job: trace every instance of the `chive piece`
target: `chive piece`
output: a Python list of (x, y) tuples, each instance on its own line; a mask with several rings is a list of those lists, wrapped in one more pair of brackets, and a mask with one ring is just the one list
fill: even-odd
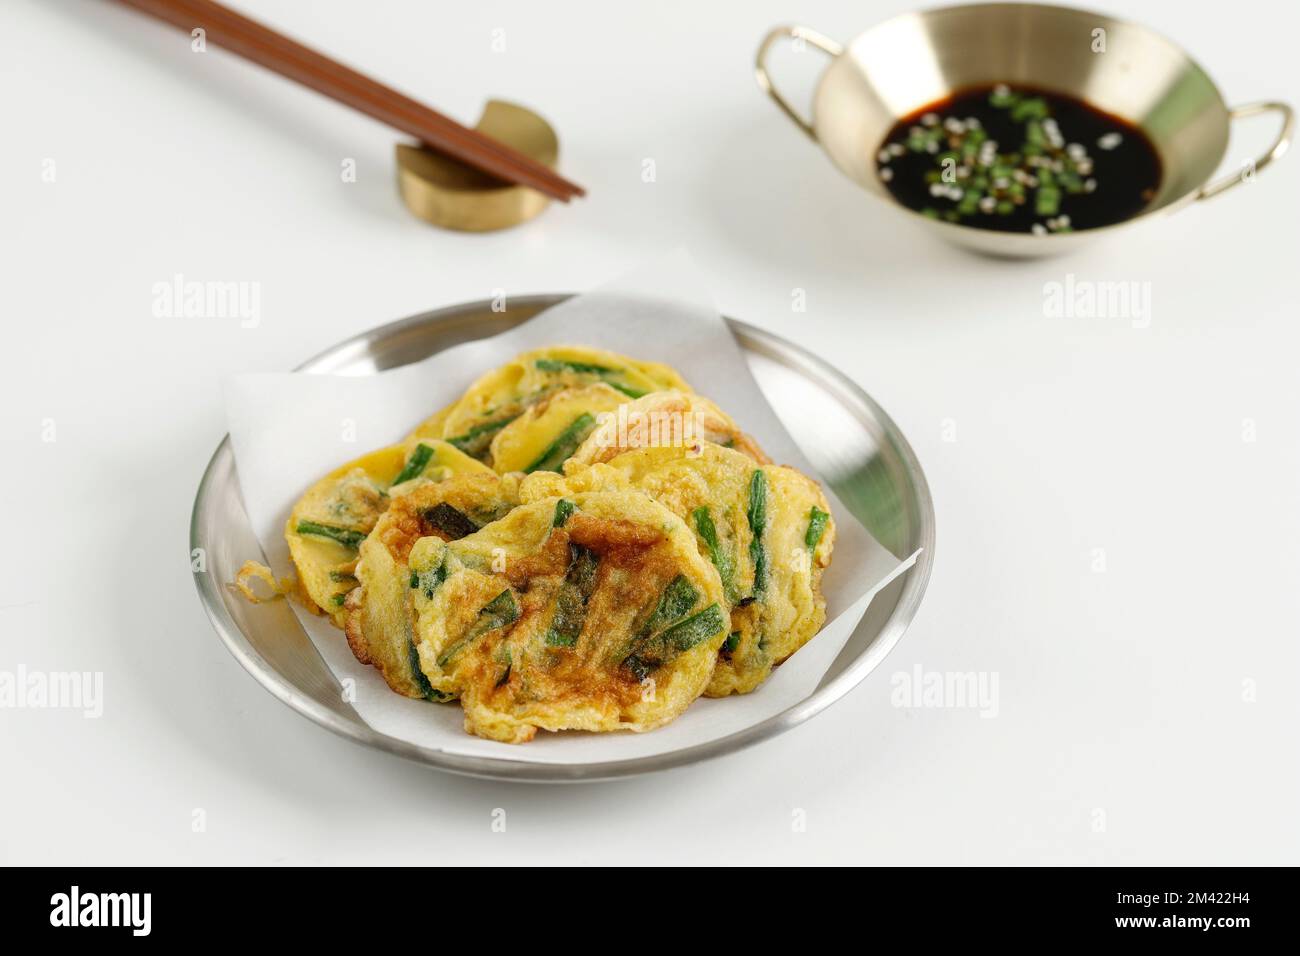
[(471, 457), (480, 458), (486, 453), (496, 433), (518, 417), (517, 414), (477, 425), (472, 427), (462, 435), (446, 439), (450, 444)]
[(421, 668), (417, 649), (413, 639), (408, 639), (407, 646), (408, 669), (413, 680), (421, 694), (427, 699), (433, 701), (440, 701), (446, 699), (448, 695), (434, 689)]
[(611, 367), (590, 363), (556, 359), (540, 359), (535, 361), (535, 367), (539, 370), (547, 372), (558, 372), (569, 371), (581, 374), (594, 374), (599, 375), (621, 371)]
[(552, 372), (569, 372), (599, 376), (607, 384), (624, 395), (634, 399), (644, 396), (648, 392), (609, 380), (607, 376), (621, 375), (626, 370), (596, 364), (556, 359), (540, 359), (535, 361), (535, 367), (541, 371)]
[(687, 651), (726, 627), (726, 615), (716, 603), (695, 614), (680, 621), (657, 635), (624, 659), (623, 664), (638, 680), (642, 680), (652, 671), (666, 663), (679, 653)]
[(502, 644), (496, 656), (499, 663), (505, 663), (504, 671), (495, 683), (494, 687), (499, 688), (506, 684), (509, 680), (512, 670), (512, 654), (509, 645)]
[(1015, 122), (1020, 122), (1032, 119), (1043, 119), (1048, 116), (1049, 110), (1046, 101), (1040, 97), (1033, 97), (1019, 100), (1012, 108), (1011, 119)]
[(342, 592), (333, 595), (330, 600), (334, 607), (342, 607), (346, 600), (347, 596), (347, 592)]
[(760, 599), (767, 587), (768, 571), (768, 553), (763, 541), (767, 517), (767, 483), (765, 473), (760, 469), (756, 469), (751, 478), (747, 516), (752, 535), (749, 552), (754, 568), (753, 596)]
[(392, 485), (397, 485), (417, 477), (422, 474), (434, 454), (434, 450), (431, 446), (421, 443), (415, 448), (403, 469), (393, 480)]
[(626, 651), (622, 664), (630, 669), (638, 680), (667, 660), (668, 645), (663, 641), (664, 629), (688, 613), (699, 599), (699, 592), (684, 576), (678, 575), (665, 587), (654, 609), (638, 631)]
[(644, 390), (635, 388), (615, 382), (609, 381), (604, 382), (617, 391), (630, 398), (635, 399), (645, 396), (648, 392)]
[(692, 519), (697, 532), (708, 548), (710, 558), (717, 570), (729, 602), (734, 603), (734, 568), (730, 554), (721, 547), (717, 534), (716, 528), (707, 505), (703, 505), (692, 511)]
[(446, 562), (445, 557), (443, 561), (438, 567), (422, 572), (412, 570), (410, 578), (410, 588), (422, 590), (426, 598), (432, 599), (435, 590), (445, 581), (447, 574)]
[(337, 570), (331, 570), (328, 575), (330, 580), (336, 583), (343, 583), (358, 584), (358, 580), (354, 574)]
[(323, 524), (312, 521), (300, 521), (295, 530), (299, 534), (317, 536), (331, 539), (345, 547), (355, 549), (367, 536), (365, 532)]
[(567, 371), (586, 374), (600, 374), (612, 371), (609, 367), (595, 364), (556, 359), (537, 359), (534, 364), (538, 370), (548, 372), (562, 372)]
[(541, 470), (559, 472), (564, 461), (571, 457), (596, 424), (595, 419), (591, 414), (584, 412), (559, 434), (539, 457), (523, 471), (530, 473)]
[(599, 557), (587, 548), (576, 545), (570, 545), (570, 564), (557, 596), (555, 612), (545, 637), (546, 645), (556, 647), (572, 647), (576, 645), (585, 621), (586, 605), (594, 589)]
[(1020, 99), (1020, 95), (1009, 89), (1004, 86), (997, 86), (991, 91), (989, 99), (990, 105), (999, 108), (1008, 108), (1014, 106)]
[(421, 517), (434, 531), (446, 536), (446, 540), (457, 540), (478, 531), (479, 527), (463, 513), (450, 504), (443, 502), (422, 512)]
[(552, 527), (563, 527), (569, 517), (571, 517), (575, 510), (575, 505), (571, 501), (562, 498), (556, 503), (553, 520)]
[[(545, 645), (553, 647), (572, 647), (576, 646), (578, 634), (560, 631), (553, 625), (547, 632), (545, 636)], [(563, 612), (564, 596), (568, 591), (562, 591), (557, 606), (557, 617)]]
[(481, 609), (475, 622), (465, 637), (449, 646), (437, 659), (437, 666), (444, 667), (466, 646), (489, 632), (511, 624), (518, 619), (520, 612), (512, 591), (507, 588)]
[(715, 603), (674, 625), (660, 635), (660, 640), (680, 652), (688, 650), (720, 631), (726, 626), (726, 618), (719, 605)]
[(741, 635), (741, 631), (733, 631), (727, 637), (722, 646), (721, 650), (727, 653), (732, 653), (738, 646)]
[(699, 592), (683, 575), (677, 575), (663, 591), (655, 608), (638, 633), (638, 641), (643, 640), (673, 621), (680, 618), (691, 610), (699, 598)]
[(644, 658), (636, 654), (631, 654), (623, 660), (622, 666), (628, 669), (637, 681), (642, 681), (659, 666), (660, 662)]
[(814, 505), (811, 509), (809, 515), (809, 523), (805, 537), (805, 544), (810, 555), (815, 551), (823, 536), (827, 526), (829, 514)]
[(473, 631), (476, 637), (514, 622), (518, 619), (520, 612), (512, 590), (507, 588), (491, 601), (480, 611), (478, 620)]

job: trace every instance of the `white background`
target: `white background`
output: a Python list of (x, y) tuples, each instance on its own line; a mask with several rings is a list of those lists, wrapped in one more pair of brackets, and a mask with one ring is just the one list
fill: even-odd
[[(0, 861), (15, 862), (495, 863), (500, 862), (1297, 863), (1300, 477), (1295, 289), (1300, 158), (1291, 156), (1249, 185), (1063, 260), (1014, 264), (976, 259), (911, 230), (847, 182), (760, 94), (752, 79), (752, 52), (769, 25), (796, 20), (846, 40), (906, 3), (591, 4), (241, 1), (239, 7), (471, 124), (490, 95), (541, 110), (561, 133), (563, 168), (591, 197), (512, 232), (479, 237), (437, 232), (407, 214), (393, 189), (392, 132), (220, 52), (193, 54), (186, 36), (103, 0), (7, 0), (0, 26), (0, 257), (6, 342), (1, 403), (5, 546), (0, 554), (0, 667), (104, 672), (104, 717), (49, 710), (0, 710)], [(492, 294), (586, 289), (683, 243), (709, 272), (722, 309), (805, 343), (864, 385), (909, 434), (933, 486), (939, 533), (934, 580), (914, 625), (886, 663), (834, 708), (786, 736), (705, 765), (617, 783), (553, 788), (449, 777), (333, 737), (279, 704), (238, 667), (209, 628), (190, 580), (186, 528), (197, 480), (224, 428), (219, 386), (231, 372), (287, 369), (337, 340), (396, 317)], [(1167, 33), (1203, 63), (1229, 100), (1300, 99), (1294, 4), (1137, 3), (1116, 11)], [(154, 318), (151, 287), (179, 272), (189, 279), (261, 283), (262, 321)], [(891, 676), (915, 667), (998, 674), (999, 713), (891, 707)], [(1153, 320), (1046, 318), (1043, 286), (1065, 278), (1151, 283)], [(1254, 121), (1233, 137), (1233, 165), (1268, 142), (1272, 120)], [(790, 73), (814, 71), (812, 54), (780, 60)], [(341, 183), (340, 163), (355, 157), (359, 181)], [(793, 289), (807, 290), (807, 314), (791, 312)], [(493, 808), (507, 810), (507, 832), (491, 832)], [(643, 159), (655, 159), (658, 181), (642, 182)], [(494, 29), (505, 29), (506, 52), (492, 52)]]

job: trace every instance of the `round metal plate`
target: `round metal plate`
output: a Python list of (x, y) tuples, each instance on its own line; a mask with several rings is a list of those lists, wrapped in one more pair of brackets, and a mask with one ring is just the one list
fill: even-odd
[[(353, 740), (451, 772), (508, 780), (569, 781), (615, 778), (693, 763), (733, 751), (781, 733), (827, 708), (861, 681), (898, 641), (915, 614), (931, 574), (934, 543), (934, 512), (925, 478), (910, 446), (891, 419), (864, 391), (824, 362), (782, 338), (739, 321), (727, 319), (761, 387), (780, 416), (798, 416), (800, 447), (846, 506), (888, 549), (901, 558), (923, 548), (914, 566), (879, 593), (816, 691), (794, 707), (734, 734), (700, 745), (649, 757), (592, 764), (560, 765), (466, 756), (416, 746), (374, 731), (358, 717), (285, 601), (253, 606), (226, 588), (246, 559), (263, 555), (245, 513), (228, 436), (218, 446), (199, 485), (191, 522), (191, 549), (203, 549), (207, 570), (194, 574), (200, 597), (217, 633), (235, 658), (272, 694), (318, 725)], [(506, 331), (568, 295), (514, 297), (505, 312), (494, 312), (488, 300), (449, 307), (385, 325), (338, 344), (299, 366), (301, 372), (363, 374), (412, 363), (454, 345)]]

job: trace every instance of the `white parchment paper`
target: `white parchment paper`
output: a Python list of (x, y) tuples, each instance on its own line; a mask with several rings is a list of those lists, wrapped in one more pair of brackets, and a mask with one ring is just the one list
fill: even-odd
[[(281, 576), (291, 569), (282, 530), (295, 500), (321, 475), (366, 452), (399, 441), (415, 424), (460, 395), (476, 376), (526, 350), (556, 344), (590, 345), (672, 365), (697, 389), (733, 415), (777, 463), (791, 465), (820, 480), (776, 416), (750, 372), (747, 361), (713, 303), (702, 277), (684, 255), (678, 255), (552, 308), (506, 334), (449, 349), (419, 363), (370, 375), (263, 374), (234, 376), (225, 387), (228, 423), (247, 512), (271, 566)], [(530, 744), (512, 745), (479, 739), (464, 733), (460, 705), (409, 700), (390, 691), (375, 669), (356, 663), (340, 630), (296, 607), (299, 619), (335, 676), (355, 681), (355, 710), (373, 729), (412, 743), (453, 753), (552, 763), (604, 762), (669, 752), (729, 735), (777, 714), (811, 694), (861, 618), (872, 596), (914, 560), (898, 561), (843, 507), (823, 480), (838, 530), (832, 563), (823, 579), (828, 621), (816, 637), (781, 667), (753, 694), (721, 700), (701, 699), (673, 723), (647, 734), (540, 733)]]

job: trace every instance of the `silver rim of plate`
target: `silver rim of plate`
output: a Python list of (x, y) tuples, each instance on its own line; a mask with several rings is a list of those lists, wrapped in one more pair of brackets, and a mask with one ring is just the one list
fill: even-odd
[[(762, 722), (707, 743), (647, 757), (587, 764), (559, 764), (467, 756), (416, 746), (373, 730), (343, 698), (342, 689), (284, 600), (252, 606), (226, 587), (246, 558), (265, 560), (245, 512), (228, 435), (217, 447), (200, 482), (191, 518), (191, 549), (203, 548), (207, 571), (194, 574), (199, 594), (214, 628), (236, 660), (273, 695), (313, 722), (348, 739), (451, 772), (494, 779), (559, 782), (617, 778), (690, 764), (735, 751), (796, 727), (846, 695), (882, 661), (911, 623), (929, 581), (934, 553), (934, 514), (928, 486), (914, 452), (894, 422), (860, 387), (813, 354), (774, 334), (730, 318), (728, 322), (766, 396), (793, 434), (791, 419), (798, 413), (800, 447), (847, 507), (900, 559), (922, 549), (915, 564), (879, 593), (817, 689), (798, 704)], [(299, 366), (299, 372), (363, 374), (409, 364), (452, 346), (508, 330), (570, 295), (548, 294), (512, 298), (504, 311), (494, 311), (489, 300), (447, 307), (384, 325), (335, 345)], [(806, 412), (815, 401), (816, 415)]]

